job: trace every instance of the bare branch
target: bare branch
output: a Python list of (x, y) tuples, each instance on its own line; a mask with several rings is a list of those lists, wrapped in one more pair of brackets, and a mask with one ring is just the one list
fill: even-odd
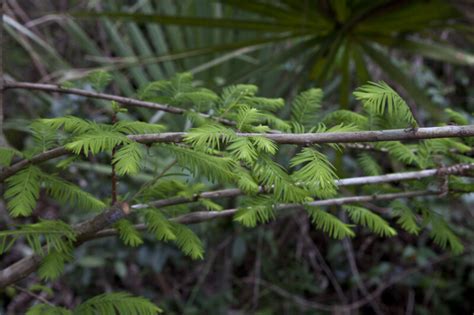
[[(403, 129), (349, 132), (313, 133), (292, 134), (290, 133), (272, 134), (250, 133), (235, 133), (240, 137), (249, 137), (262, 136), (281, 144), (288, 144), (309, 145), (321, 143), (342, 143), (365, 142), (412, 140), (439, 138), (460, 137), (467, 137), (474, 136), (474, 125), (467, 125), (465, 126), (451, 126), (433, 127), (413, 129)], [(64, 147), (59, 147), (39, 154), (28, 160), (23, 160), (3, 170), (0, 174), (0, 182), (19, 171), (22, 168), (31, 163), (36, 164), (69, 153)], [(146, 144), (153, 143), (177, 143), (182, 142), (187, 133), (185, 132), (167, 132), (169, 133), (133, 135), (129, 135), (128, 138), (135, 141)]]
[[(182, 115), (187, 112), (185, 109), (157, 103), (145, 101), (109, 94), (96, 92), (73, 88), (66, 88), (58, 85), (23, 82), (15, 82), (9, 81), (4, 83), (4, 89), (19, 89), (38, 90), (48, 92), (54, 92), (66, 94), (72, 94), (92, 98), (115, 101), (126, 107), (139, 107), (153, 109), (175, 114)], [(234, 126), (235, 122), (226, 119), (215, 117), (202, 113), (199, 113), (202, 117), (214, 119), (226, 125)]]
[[(426, 178), (435, 176), (439, 174), (444, 175), (461, 175), (470, 170), (474, 170), (474, 164), (456, 164), (451, 166), (439, 168), (408, 172), (403, 172), (388, 174), (373, 176), (365, 176), (341, 179), (336, 181), (337, 186), (343, 186), (360, 185), (385, 183)], [(133, 209), (139, 209), (151, 207), (157, 208), (174, 205), (198, 201), (200, 199), (212, 199), (230, 197), (235, 197), (244, 193), (238, 188), (229, 188), (227, 189), (203, 192), (195, 195), (190, 198), (182, 197), (176, 197), (153, 201), (147, 204), (137, 204), (130, 207)], [(259, 193), (263, 192), (263, 187), (259, 186)]]

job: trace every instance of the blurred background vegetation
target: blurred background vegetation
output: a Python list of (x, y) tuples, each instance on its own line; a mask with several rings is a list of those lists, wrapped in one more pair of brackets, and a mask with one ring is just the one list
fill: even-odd
[[(276, 1), (202, 0), (5, 0), (6, 8), (3, 22), (5, 31), (4, 58), (5, 77), (12, 80), (51, 83), (73, 82), (81, 87), (81, 80), (94, 70), (103, 69), (113, 73), (113, 83), (107, 92), (134, 98), (140, 88), (151, 81), (170, 78), (175, 73), (187, 71), (193, 73), (199, 84), (217, 91), (226, 85), (245, 82), (258, 85), (263, 96), (291, 99), (299, 92), (310, 87), (320, 87), (325, 91), (324, 110), (357, 109), (350, 91), (368, 81), (385, 80), (406, 99), (421, 126), (436, 126), (447, 107), (470, 114), (474, 113), (474, 5), (471, 1), (399, 0), (280, 0)], [(246, 229), (228, 220), (196, 225), (195, 229), (207, 246), (204, 261), (189, 261), (175, 248), (150, 240), (137, 249), (125, 248), (119, 240), (105, 239), (85, 244), (77, 250), (76, 258), (59, 281), (48, 284), (52, 292), (40, 287), (39, 295), (52, 295), (51, 302), (71, 307), (85, 298), (113, 289), (150, 297), (170, 314), (322, 314), (330, 313), (369, 314), (471, 314), (474, 308), (473, 203), (469, 195), (463, 199), (432, 202), (430, 206), (450, 215), (465, 243), (466, 253), (455, 258), (433, 246), (426, 234), (415, 237), (401, 232), (397, 238), (382, 239), (360, 230), (353, 240), (335, 241), (310, 228), (307, 218), (301, 214), (285, 216), (256, 229)], [(107, 103), (68, 95), (53, 95), (24, 91), (9, 91), (6, 97), (6, 135), (10, 143), (20, 149), (27, 140), (25, 120), (70, 114), (100, 121), (108, 120)], [(98, 163), (76, 163), (71, 174), (77, 181), (103, 197), (110, 193), (102, 183), (110, 174), (110, 167)], [(173, 130), (186, 130), (191, 124), (185, 118), (143, 109), (129, 110), (129, 115), (144, 121), (166, 123)], [(33, 300), (31, 296), (11, 288), (0, 295), (0, 313), (21, 314)], [(362, 176), (352, 158), (337, 156), (340, 175)], [(44, 200), (36, 216), (54, 218), (65, 214), (56, 205)], [(164, 156), (161, 161), (133, 180), (142, 181), (149, 179), (150, 173), (166, 167), (172, 160)], [(1, 266), (7, 265), (21, 257), (22, 248), (17, 248), (17, 254), (2, 258)], [(135, 184), (130, 180), (121, 184), (122, 194)], [(8, 215), (1, 213), (0, 224), (9, 223)], [(231, 207), (235, 200), (227, 200), (224, 205)], [(337, 310), (334, 306), (343, 304), (348, 307)], [(383, 212), (382, 205), (370, 205)], [(393, 165), (383, 171), (393, 171)]]

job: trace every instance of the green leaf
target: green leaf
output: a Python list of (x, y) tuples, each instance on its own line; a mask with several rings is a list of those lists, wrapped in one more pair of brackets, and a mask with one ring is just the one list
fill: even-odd
[(360, 153), (357, 160), (364, 173), (365, 174), (371, 176), (382, 175), (383, 171), (381, 167), (377, 162), (370, 154), (366, 153)]
[(12, 160), (15, 155), (18, 156), (22, 157), (23, 155), (21, 152), (13, 148), (7, 147), (0, 147), (0, 166), (10, 166)]
[(107, 72), (102, 70), (98, 70), (90, 73), (86, 78), (87, 81), (91, 83), (92, 87), (97, 91), (99, 92), (103, 91), (112, 79), (112, 76)]
[(203, 150), (210, 148), (219, 149), (221, 143), (225, 144), (235, 138), (235, 133), (231, 129), (215, 124), (208, 124), (208, 125), (201, 127), (191, 129), (184, 138), (185, 142), (190, 144), (194, 147)]
[(435, 213), (425, 211), (424, 213), (425, 221), (431, 223), (431, 227), (430, 236), (436, 244), (444, 249), (449, 247), (454, 254), (460, 254), (464, 251), (464, 247), (461, 241), (458, 237), (452, 230), (448, 224), (443, 217)]
[(309, 195), (307, 191), (297, 185), (291, 176), (289, 176), (285, 169), (280, 165), (272, 160), (267, 156), (262, 155), (256, 163), (253, 170), (253, 175), (266, 187), (273, 190), (276, 199), (285, 202), (303, 202)]
[(73, 260), (72, 247), (70, 247), (64, 251), (52, 250), (44, 257), (38, 270), (38, 274), (40, 278), (46, 281), (52, 280), (56, 279), (64, 273), (65, 263)]
[(236, 167), (236, 162), (232, 159), (228, 157), (218, 157), (206, 153), (193, 150), (177, 145), (162, 145), (162, 147), (171, 152), (176, 158), (179, 164), (180, 165), (190, 170), (195, 175), (201, 174), (207, 177), (212, 181), (220, 181), (227, 182), (233, 180), (236, 176), (233, 171)]
[[(26, 224), (18, 225), (16, 229), (0, 231), (0, 254), (6, 252), (18, 238), (23, 237), (35, 253), (42, 255), (53, 250), (60, 252), (67, 252), (72, 244), (76, 239), (75, 233), (71, 226), (59, 220), (40, 220), (42, 221), (32, 224)], [(43, 241), (46, 246), (44, 250), (42, 246)]]
[(345, 205), (343, 208), (347, 213), (348, 211), (349, 216), (354, 223), (362, 225), (367, 227), (373, 232), (381, 236), (394, 236), (398, 233), (383, 219), (378, 215), (367, 209), (362, 207)]
[(147, 210), (145, 215), (146, 223), (148, 230), (155, 235), (158, 240), (162, 241), (175, 240), (176, 236), (174, 231), (173, 224), (165, 218), (163, 214), (157, 209), (150, 209), (152, 210)]
[(136, 297), (124, 292), (115, 292), (111, 293), (107, 293), (99, 295), (87, 300), (75, 308), (73, 314), (78, 315), (112, 314), (123, 315), (154, 315), (162, 312), (162, 310), (148, 300), (142, 297)]
[(131, 222), (125, 219), (122, 219), (115, 223), (115, 226), (119, 233), (120, 238), (124, 243), (124, 244), (128, 246), (135, 247), (140, 245), (144, 242), (143, 241), (138, 231)]
[(7, 207), (11, 216), (15, 217), (22, 216), (30, 216), (36, 205), (36, 202), (39, 197), (41, 173), (40, 169), (32, 165), (28, 166), (6, 180), (7, 187), (4, 195), (7, 200)]
[(322, 89), (317, 88), (313, 88), (299, 94), (293, 102), (291, 107), (292, 111), (292, 120), (301, 124), (305, 126), (310, 126), (315, 124), (317, 120), (321, 106), (323, 95)]
[(41, 176), (44, 181), (45, 186), (48, 193), (51, 197), (57, 200), (63, 204), (69, 204), (86, 210), (97, 211), (104, 209), (106, 205), (91, 194), (83, 190), (79, 187), (57, 176), (43, 173), (42, 172)]
[(91, 129), (97, 129), (98, 125), (93, 122), (86, 120), (82, 119), (78, 117), (67, 115), (68, 116), (54, 118), (44, 119), (39, 119), (37, 122), (45, 125), (49, 127), (54, 130), (63, 128), (67, 132), (74, 134), (79, 134), (91, 131)]
[(241, 208), (240, 207), (234, 216), (234, 221), (236, 221), (247, 227), (254, 227), (260, 223), (266, 223), (275, 218), (274, 208), (273, 205), (272, 200), (267, 197), (254, 197), (253, 199)]
[(36, 304), (31, 307), (30, 307), (26, 313), (26, 315), (73, 315), (73, 313), (69, 310), (65, 308), (52, 305), (44, 304)]
[(178, 246), (183, 252), (185, 254), (189, 256), (193, 259), (203, 259), (204, 250), (203, 245), (201, 241), (192, 230), (184, 225), (172, 222), (174, 233), (176, 235), (176, 239), (174, 240)]
[(113, 129), (116, 131), (125, 134), (139, 134), (154, 133), (158, 133), (162, 132), (167, 128), (162, 125), (148, 123), (140, 121), (120, 121), (113, 125)]
[(359, 88), (353, 93), (356, 98), (357, 99), (363, 102), (365, 108), (369, 113), (382, 116), (386, 114), (392, 119), (399, 119), (407, 123), (407, 126), (416, 126), (416, 122), (410, 109), (406, 103), (393, 89), (388, 86), (385, 82), (382, 81), (378, 83), (371, 82)]
[(293, 167), (306, 164), (293, 173), (292, 176), (296, 181), (300, 182), (311, 190), (315, 190), (314, 193), (319, 197), (327, 197), (335, 195), (337, 191), (336, 179), (338, 178), (335, 172), (335, 169), (324, 154), (311, 148), (305, 148), (291, 160), (290, 165)]
[(316, 228), (321, 230), (326, 233), (328, 233), (330, 237), (337, 239), (342, 239), (346, 237), (352, 237), (356, 234), (350, 229), (350, 225), (346, 224), (333, 215), (327, 212), (315, 207), (308, 207), (307, 205), (306, 209), (311, 219), (313, 224)]
[(418, 226), (416, 216), (414, 212), (399, 200), (395, 200), (397, 201), (392, 202), (390, 206), (393, 210), (393, 214), (398, 218), (396, 222), (405, 230), (410, 233), (416, 235), (420, 232), (420, 227)]
[(70, 150), (72, 152), (77, 155), (82, 154), (87, 155), (90, 153), (94, 155), (104, 151), (110, 151), (118, 145), (131, 142), (127, 137), (120, 133), (102, 130), (97, 132), (83, 134), (74, 138), (73, 140), (65, 145), (66, 149)]
[(140, 170), (141, 164), (143, 160), (143, 149), (141, 144), (135, 142), (131, 142), (126, 144), (116, 151), (114, 156), (112, 162), (115, 166), (117, 174), (121, 176), (126, 175), (132, 175), (137, 174)]

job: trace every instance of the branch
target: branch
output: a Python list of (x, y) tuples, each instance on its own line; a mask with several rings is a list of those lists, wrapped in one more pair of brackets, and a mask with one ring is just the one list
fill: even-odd
[[(366, 142), (389, 141), (430, 139), (435, 138), (464, 137), (474, 136), (474, 125), (467, 125), (465, 126), (452, 126), (432, 127), (413, 129), (401, 129), (351, 132), (313, 133), (292, 134), (292, 133), (269, 134), (259, 133), (235, 133), (240, 137), (249, 137), (262, 136), (281, 144), (286, 144), (309, 145), (321, 143), (343, 143)], [(0, 182), (19, 171), (22, 168), (31, 163), (36, 164), (69, 153), (64, 147), (59, 147), (39, 154), (28, 160), (23, 160), (3, 170), (0, 174)], [(169, 133), (133, 135), (129, 135), (128, 138), (137, 142), (146, 144), (155, 143), (177, 143), (182, 142), (184, 138), (188, 133), (184, 132), (167, 132)]]
[[(309, 206), (338, 206), (350, 203), (357, 203), (375, 201), (392, 200), (400, 198), (410, 198), (423, 196), (438, 195), (440, 191), (424, 190), (416, 191), (396, 193), (380, 194), (345, 197), (313, 201), (305, 204)], [(231, 216), (232, 216), (239, 210), (236, 208), (217, 211), (198, 211), (183, 215), (170, 219), (172, 221), (183, 224), (193, 224)], [(116, 229), (107, 229), (98, 232), (90, 237), (88, 240), (110, 236), (117, 235)], [(275, 210), (279, 211), (284, 210), (288, 210), (302, 207), (304, 205), (298, 204), (283, 204), (276, 207)], [(138, 224), (134, 227), (139, 230), (146, 230), (146, 224)]]
[[(180, 115), (186, 114), (187, 110), (180, 108), (162, 104), (134, 99), (110, 94), (96, 92), (73, 88), (65, 88), (58, 85), (23, 82), (15, 82), (9, 81), (4, 83), (4, 89), (18, 89), (37, 90), (49, 92), (54, 92), (66, 94), (72, 94), (92, 98), (115, 101), (126, 107), (139, 107), (152, 109)], [(203, 113), (199, 113), (202, 117), (214, 119), (226, 125), (235, 126), (235, 122), (225, 119), (211, 116)]]
[[(451, 166), (439, 168), (408, 172), (404, 172), (372, 176), (365, 176), (341, 179), (336, 181), (336, 185), (341, 187), (355, 185), (377, 184), (409, 180), (419, 179), (441, 175), (460, 175), (465, 173), (470, 170), (474, 170), (474, 164), (456, 164)], [(140, 209), (152, 207), (156, 208), (198, 201), (200, 199), (212, 199), (230, 197), (234, 197), (244, 194), (239, 188), (227, 188), (229, 189), (224, 189), (199, 193), (194, 195), (190, 198), (182, 197), (175, 197), (153, 201), (147, 204), (137, 204), (130, 207), (133, 209)], [(259, 188), (259, 193), (265, 191), (261, 185)]]
[[(131, 211), (127, 203), (118, 204), (106, 210), (100, 214), (89, 220), (87, 220), (75, 226), (74, 228), (76, 235), (76, 242), (75, 246), (78, 246), (101, 230), (109, 226), (128, 215)], [(0, 271), (0, 289), (26, 278), (30, 274), (38, 269), (41, 264), (43, 257), (37, 254), (25, 257), (6, 268)]]

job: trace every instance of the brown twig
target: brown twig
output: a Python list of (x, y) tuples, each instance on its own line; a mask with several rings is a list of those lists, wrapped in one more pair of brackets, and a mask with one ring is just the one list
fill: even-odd
[[(390, 141), (425, 139), (455, 137), (465, 137), (474, 136), (474, 125), (469, 125), (465, 126), (449, 126), (420, 128), (413, 130), (400, 129), (371, 131), (347, 132), (315, 133), (292, 134), (290, 133), (273, 134), (251, 133), (235, 133), (239, 137), (251, 137), (262, 136), (280, 144), (288, 144), (309, 145), (323, 143), (342, 143), (365, 142)], [(23, 160), (3, 170), (0, 174), (0, 181), (14, 174), (26, 165), (40, 163), (53, 158), (68, 154), (68, 150), (62, 146), (39, 154), (28, 160)], [(155, 143), (177, 143), (182, 142), (188, 133), (184, 132), (167, 132), (169, 133), (133, 135), (127, 136), (131, 140), (146, 144)]]

